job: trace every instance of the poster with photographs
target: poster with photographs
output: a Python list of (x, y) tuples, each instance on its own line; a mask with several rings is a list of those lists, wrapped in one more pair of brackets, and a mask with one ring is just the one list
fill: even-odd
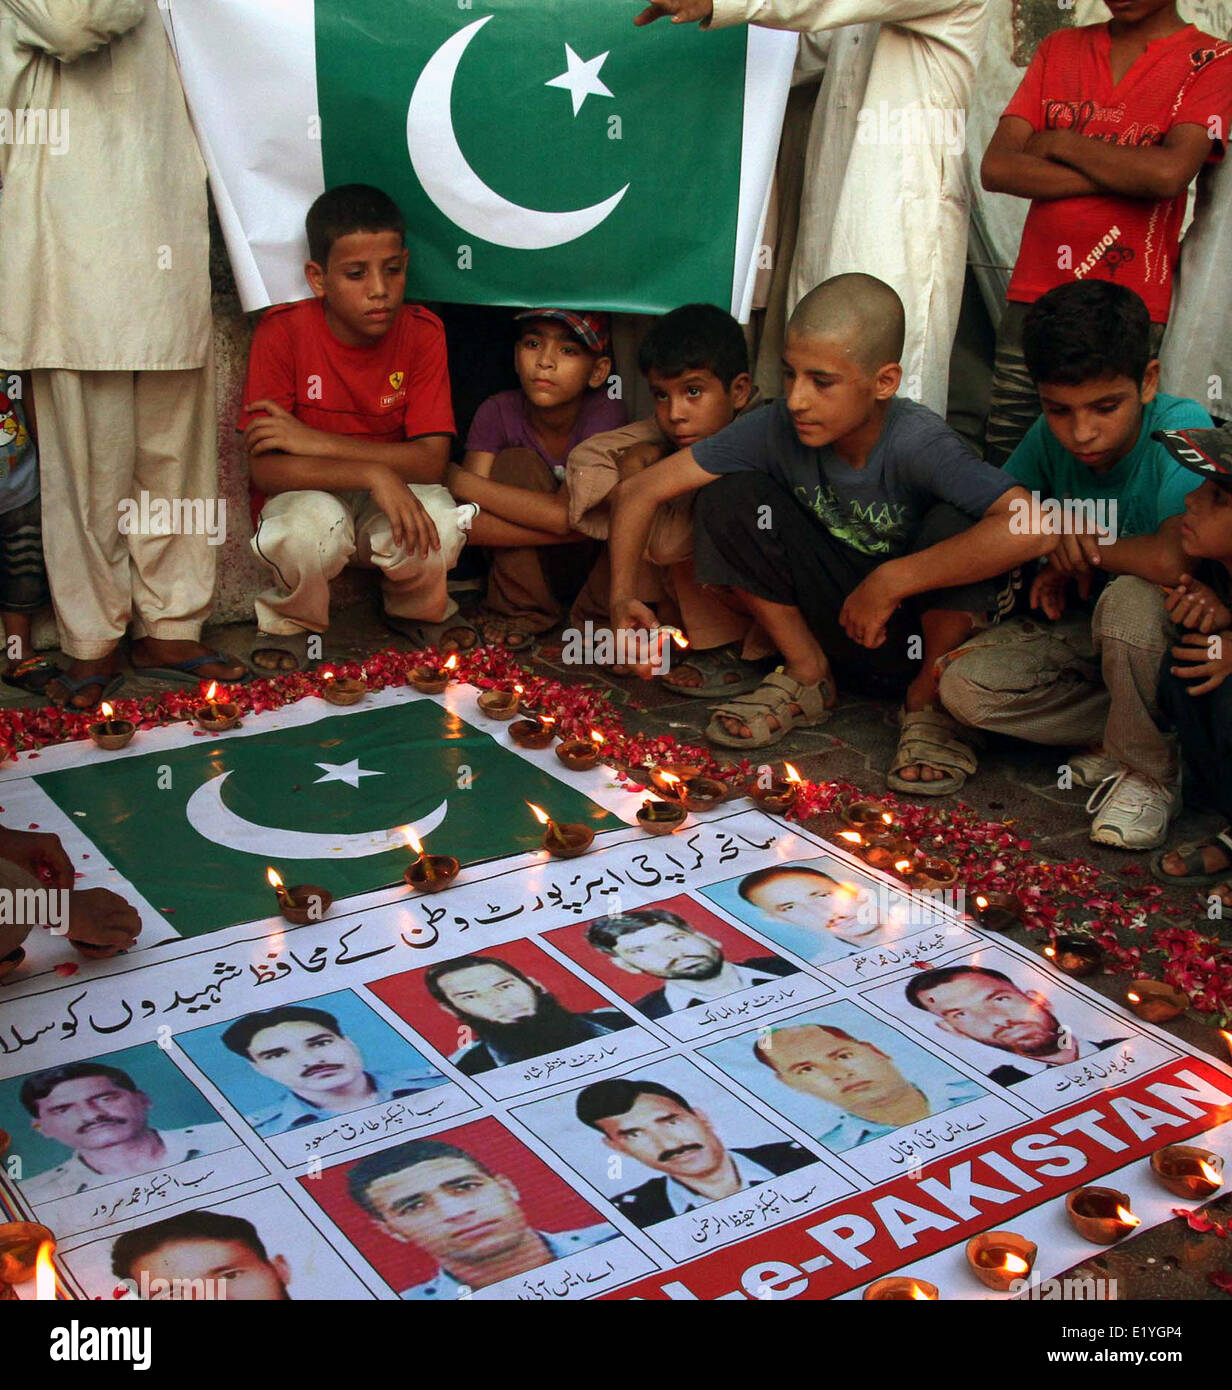
[[(963, 1252), (972, 1235), (1009, 1225), (1038, 1240), (1041, 1279), (1074, 1265), (1089, 1251), (1068, 1238), (1062, 1204), (1075, 1187), (1103, 1182), (1125, 1193), (1143, 1227), (1170, 1219), (1175, 1200), (1149, 1172), (1154, 1150), (1191, 1139), (1232, 1162), (1232, 1073), (1058, 971), (1038, 954), (977, 926), (956, 899), (915, 897), (823, 838), (738, 801), (691, 818), (676, 835), (647, 837), (633, 821), (641, 800), (598, 771), (569, 779), (550, 751), (526, 755), (502, 742), (495, 773), (513, 790), (529, 760), (541, 798), (566, 781), (598, 833), (580, 859), (550, 859), (538, 831), (511, 824), (440, 893), (414, 893), (401, 881), (344, 893), (323, 918), (296, 924), (257, 917), (178, 936), (165, 950), (6, 983), (0, 1026), (0, 1207), (6, 1220), (43, 1220), (56, 1233), (56, 1272), (67, 1297), (96, 1299), (655, 1300), (853, 1297), (879, 1276), (923, 1270), (946, 1299), (998, 1297), (972, 1277)], [(470, 725), (474, 692), (455, 689), (439, 705), (477, 756), (494, 736)], [(301, 714), (285, 751), (287, 773), (315, 726)], [(240, 737), (278, 732), (256, 717)], [(493, 818), (516, 814), (512, 790)]]

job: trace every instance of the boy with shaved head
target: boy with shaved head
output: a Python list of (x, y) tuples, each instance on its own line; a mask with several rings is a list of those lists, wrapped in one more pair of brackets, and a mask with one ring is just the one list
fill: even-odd
[(785, 661), (755, 692), (716, 706), (706, 733), (712, 743), (755, 750), (777, 742), (794, 727), (821, 723), (836, 702), (835, 675), (865, 691), (878, 685), (906, 686), (901, 741), (888, 778), (892, 789), (938, 795), (958, 790), (977, 764), (964, 732), (938, 706), (936, 662), (995, 616), (1003, 607), (996, 578), (1053, 548), (1055, 538), (1014, 533), (1011, 504), (1029, 500), (1023, 488), (976, 458), (936, 414), (897, 394), (905, 318), (898, 294), (876, 277), (854, 273), (832, 277), (805, 296), (790, 319), (784, 357), (786, 397), (623, 482), (617, 488), (610, 539), (614, 627), (652, 627), (653, 615), (631, 595), (636, 563), (656, 508), (673, 498), (701, 489), (693, 509), (697, 581), (720, 587), (767, 630)]

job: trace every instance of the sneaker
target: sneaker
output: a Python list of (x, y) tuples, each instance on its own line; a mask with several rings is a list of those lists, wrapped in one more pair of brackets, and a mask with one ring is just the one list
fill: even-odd
[(1071, 756), (1066, 761), (1071, 771), (1074, 784), (1094, 789), (1108, 779), (1117, 776), (1121, 769), (1121, 764), (1102, 751), (1086, 749)]
[(1164, 845), (1170, 823), (1180, 808), (1179, 788), (1167, 786), (1123, 767), (1118, 772), (1104, 779), (1088, 799), (1087, 810), (1094, 814), (1089, 838), (1094, 842), (1129, 850), (1147, 850)]

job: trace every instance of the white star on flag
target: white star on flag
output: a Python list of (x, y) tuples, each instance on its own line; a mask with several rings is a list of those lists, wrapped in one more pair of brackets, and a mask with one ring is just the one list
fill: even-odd
[(591, 95), (613, 97), (613, 93), (599, 78), (598, 73), (609, 54), (610, 50), (586, 62), (566, 43), (567, 71), (544, 84), (550, 87), (558, 87), (569, 91), (572, 99), (573, 115), (577, 117), (587, 97)]
[(317, 761), (316, 766), (324, 771), (325, 775), (315, 780), (315, 784), (337, 781), (341, 781), (354, 788), (359, 788), (359, 779), (365, 776), (386, 775), (380, 771), (362, 770), (359, 766), (359, 760), (356, 758), (345, 764), (335, 764)]

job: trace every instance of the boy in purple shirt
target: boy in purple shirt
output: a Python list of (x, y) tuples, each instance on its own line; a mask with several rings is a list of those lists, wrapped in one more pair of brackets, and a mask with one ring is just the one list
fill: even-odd
[[(476, 502), (482, 510), (471, 531), (471, 543), (489, 547), (490, 568), (487, 597), (478, 618), (486, 641), (503, 643), (518, 651), (530, 646), (532, 635), (551, 628), (564, 612), (544, 563), (549, 562), (554, 575), (578, 557), (570, 550), (541, 551), (584, 539), (570, 528), (564, 482), (566, 458), (575, 446), (591, 436), (623, 426), (628, 419), (623, 401), (610, 399), (605, 384), (612, 369), (608, 315), (540, 307), (517, 315), (520, 331), (513, 356), (521, 387), (489, 397), (477, 412), (468, 435), (463, 467), (450, 469), (449, 486), (458, 502)], [(577, 588), (590, 567), (579, 567)]]

